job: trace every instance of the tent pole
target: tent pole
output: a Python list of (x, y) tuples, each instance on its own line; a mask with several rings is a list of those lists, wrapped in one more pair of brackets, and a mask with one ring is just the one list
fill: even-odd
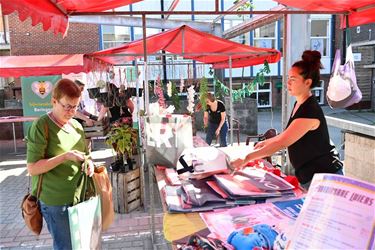
[[(283, 69), (282, 84), (283, 82), (282, 89), (282, 130), (286, 127), (288, 119), (288, 107), (287, 84), (287, 55), (288, 57), (287, 50), (287, 41), (288, 37), (287, 35), (288, 19), (288, 15), (284, 13), (283, 42)], [(287, 162), (285, 149), (283, 149), (282, 152), (281, 165), (285, 168)], [(285, 169), (282, 170), (285, 172)]]
[[(281, 129), (284, 129), (288, 123), (288, 116), (289, 104), (288, 97), (287, 80), (288, 82), (287, 76), (288, 68), (287, 70), (288, 58), (289, 56), (287, 51), (288, 37), (288, 15), (284, 13), (284, 19), (283, 40), (283, 77), (282, 96), (281, 117)], [(291, 167), (287, 166), (288, 161), (286, 153), (286, 149), (282, 149), (281, 160), (282, 169), (284, 173), (290, 173), (290, 168)]]
[[(144, 167), (147, 164), (148, 169), (149, 193), (149, 203), (150, 208), (149, 212), (151, 217), (151, 241), (154, 246), (155, 240), (155, 214), (154, 195), (153, 176), (152, 172), (153, 168), (153, 165), (147, 163), (147, 159), (146, 160)], [(146, 114), (149, 115), (149, 92), (147, 74), (147, 55), (146, 34), (146, 15), (142, 13), (142, 22), (143, 34), (144, 66), (144, 88), (145, 104)]]
[(142, 15), (142, 19), (143, 37), (143, 45), (144, 55), (143, 53), (144, 61), (144, 83), (145, 101), (145, 105), (146, 113), (149, 114), (149, 92), (147, 74), (147, 49), (146, 40), (147, 42), (146, 35), (146, 16), (144, 15)]
[[(139, 86), (140, 84), (138, 60), (136, 59), (135, 58), (136, 76), (136, 98), (137, 112), (138, 132), (138, 137), (140, 148), (138, 152), (139, 152), (140, 156), (140, 167), (141, 195), (141, 201), (143, 205), (145, 204), (145, 196), (146, 192), (145, 185), (144, 171), (145, 161), (145, 153), (144, 148), (142, 144), (142, 133), (141, 126), (140, 107), (141, 109), (140, 101)], [(144, 210), (145, 211), (146, 210), (146, 206), (144, 206)]]
[(232, 87), (232, 56), (229, 56), (229, 85), (230, 95), (229, 99), (230, 111), (230, 143), (233, 147), (233, 112), (233, 105), (232, 96), (233, 92)]

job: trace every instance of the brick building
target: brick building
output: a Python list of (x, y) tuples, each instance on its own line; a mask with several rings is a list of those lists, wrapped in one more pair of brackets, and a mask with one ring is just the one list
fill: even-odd
[[(49, 30), (44, 32), (41, 24), (34, 26), (30, 25), (32, 20), (28, 19), (23, 22), (19, 21), (18, 13), (14, 12), (8, 16), (9, 37), (10, 45), (10, 51), (3, 51), (3, 55), (19, 56), (24, 55), (43, 55), (66, 54), (77, 54), (90, 53), (99, 50), (100, 39), (99, 32), (99, 26), (90, 24), (70, 24), (69, 30), (67, 35), (64, 39), (61, 34), (55, 35)], [(21, 87), (20, 78), (16, 79), (10, 78), (5, 85), (2, 98), (6, 100), (8, 107), (0, 110), (0, 115), (3, 116), (17, 115), (22, 116), (22, 109), (20, 105), (22, 99), (21, 92)], [(0, 129), (4, 132), (0, 134), (0, 139), (12, 139), (12, 133), (11, 124), (1, 124)], [(23, 131), (21, 123), (16, 123), (16, 134), (17, 138), (23, 138)]]

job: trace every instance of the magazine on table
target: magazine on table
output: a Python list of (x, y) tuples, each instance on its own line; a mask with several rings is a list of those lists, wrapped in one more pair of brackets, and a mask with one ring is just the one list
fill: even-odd
[(253, 167), (247, 167), (237, 172), (237, 173), (245, 176), (249, 178), (252, 183), (260, 189), (266, 191), (285, 191), (294, 189), (294, 186), (289, 183), (282, 178), (270, 172), (266, 171), (265, 170)]
[[(234, 202), (225, 200), (213, 192), (207, 192), (201, 188), (202, 192), (201, 195), (196, 195), (187, 193), (184, 186), (165, 186), (163, 189), (163, 193), (167, 207), (169, 213), (179, 213), (198, 212), (214, 210), (215, 209), (232, 207), (238, 204)], [(209, 188), (207, 185), (207, 189)]]
[(291, 226), (294, 222), (303, 204), (303, 199), (292, 199), (294, 200), (283, 201), (272, 203), (266, 203), (244, 206), (227, 209), (219, 210), (212, 212), (199, 213), (201, 217), (211, 232), (210, 237), (219, 239), (223, 241), (226, 241), (231, 232), (253, 226), (259, 224), (266, 224), (277, 227), (279, 230), (283, 231)]
[(291, 232), (287, 249), (374, 249), (375, 225), (375, 184), (344, 176), (331, 174), (315, 174), (310, 187), (303, 206)]
[(293, 195), (293, 186), (284, 180), (282, 178), (262, 169), (250, 167), (248, 167), (240, 171), (236, 171), (231, 174), (218, 174), (214, 176), (219, 186), (223, 189), (232, 197), (265, 197), (263, 198), (272, 197), (278, 197), (284, 195)]
[(257, 198), (261, 197), (265, 198), (270, 197), (277, 197), (281, 196), (281, 192), (275, 191), (271, 192), (262, 190), (255, 185), (246, 177), (242, 175), (236, 174), (232, 175), (226, 174), (220, 174), (214, 176), (218, 184), (231, 198), (250, 197)]

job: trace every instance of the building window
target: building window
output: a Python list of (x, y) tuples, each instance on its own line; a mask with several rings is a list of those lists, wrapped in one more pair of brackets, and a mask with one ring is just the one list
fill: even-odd
[[(245, 44), (249, 45), (250, 39), (250, 33), (248, 32), (245, 33), (240, 35), (236, 37), (230, 39), (230, 40), (238, 43)], [(238, 25), (239, 25), (245, 21), (241, 19), (225, 19), (224, 22), (224, 30), (227, 30)]]
[(119, 26), (114, 26), (102, 25), (102, 33), (103, 49), (105, 49), (115, 47), (130, 41), (130, 29), (129, 27)]
[(252, 93), (250, 97), (255, 98), (256, 98), (257, 102), (257, 107), (260, 108), (267, 108), (272, 107), (272, 86), (271, 82), (264, 82), (264, 83), (261, 87), (258, 83), (254, 93)]
[[(323, 19), (312, 19), (311, 22), (311, 29), (310, 44), (311, 50), (318, 50), (321, 54), (323, 56), (330, 56), (329, 50), (330, 44), (329, 45), (330, 39), (329, 40), (330, 34), (330, 18), (325, 18)], [(280, 26), (280, 50), (282, 53), (283, 49), (283, 20), (280, 20), (279, 24)]]
[(329, 56), (329, 28), (330, 24), (329, 20), (313, 20), (315, 19), (311, 20), (311, 40), (310, 44), (312, 50), (316, 50), (320, 52), (322, 56)]
[(254, 31), (254, 45), (255, 47), (268, 48), (275, 48), (276, 44), (276, 23), (272, 23), (256, 29)]

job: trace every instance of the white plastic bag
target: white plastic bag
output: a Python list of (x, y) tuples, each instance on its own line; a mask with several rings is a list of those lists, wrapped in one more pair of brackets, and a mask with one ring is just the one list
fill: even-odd
[(332, 74), (329, 83), (327, 91), (327, 100), (329, 104), (332, 108), (345, 108), (359, 102), (362, 98), (362, 94), (360, 90), (357, 85), (354, 64), (354, 59), (352, 51), (352, 47), (350, 44), (346, 51), (346, 61), (344, 65), (340, 65), (340, 50), (337, 49), (333, 65)]

